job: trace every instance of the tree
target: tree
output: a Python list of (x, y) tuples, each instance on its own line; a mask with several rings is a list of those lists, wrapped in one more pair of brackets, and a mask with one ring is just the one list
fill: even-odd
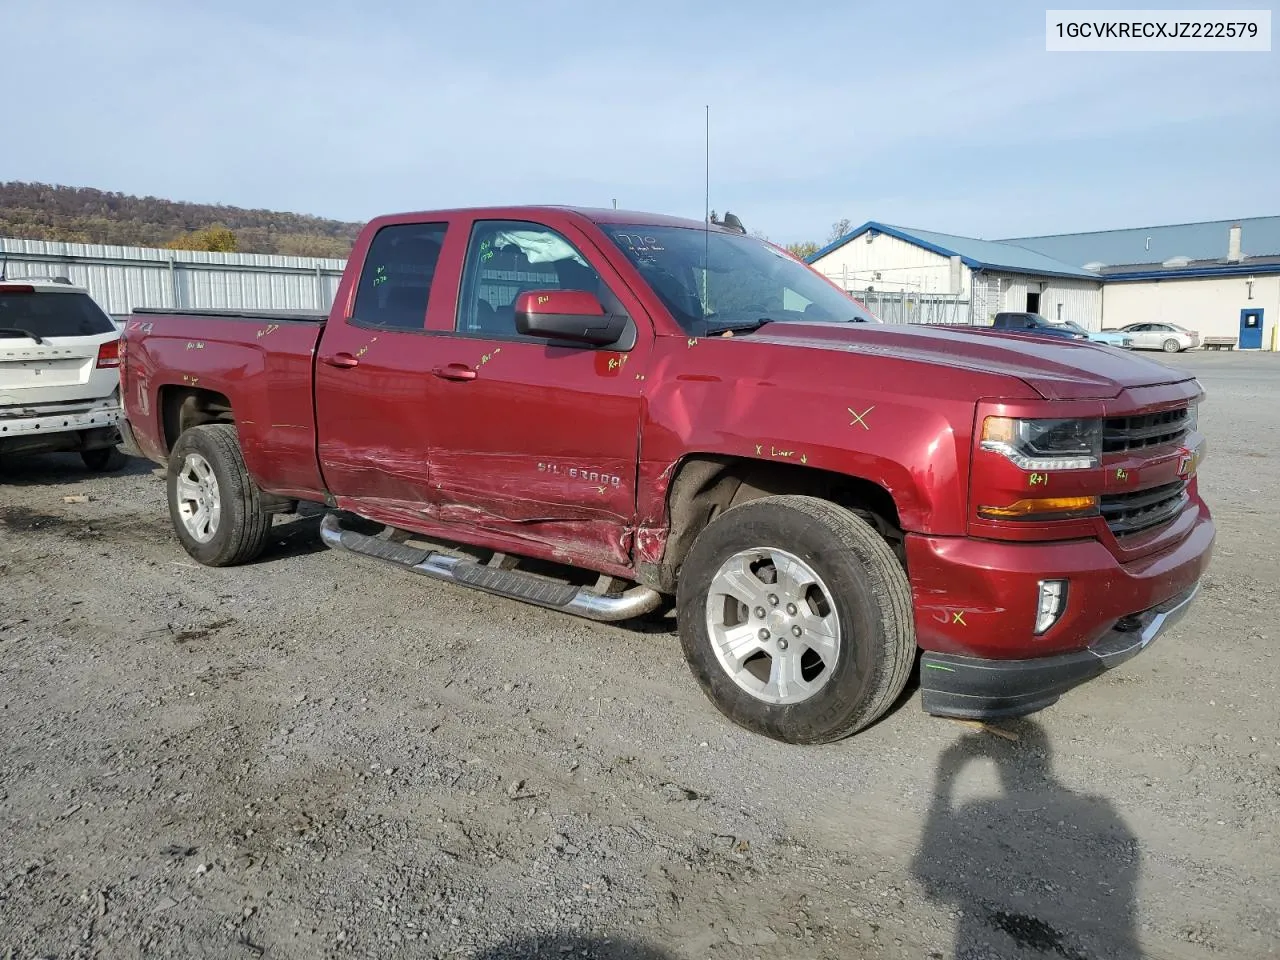
[(830, 244), (840, 239), (850, 232), (852, 224), (848, 218), (843, 218), (832, 224), (827, 240)]
[(786, 245), (786, 249), (794, 256), (800, 259), (805, 259), (818, 251), (820, 248), (818, 244), (812, 241), (803, 241), (801, 242), (796, 242)]
[(172, 249), (218, 252), (237, 252), (238, 242), (235, 234), (228, 228), (218, 223), (202, 229), (184, 234), (169, 242), (168, 247)]

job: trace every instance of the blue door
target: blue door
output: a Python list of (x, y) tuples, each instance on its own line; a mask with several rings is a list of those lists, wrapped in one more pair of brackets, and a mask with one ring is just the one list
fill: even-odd
[(1241, 310), (1238, 344), (1239, 349), (1261, 349), (1262, 345), (1263, 319), (1263, 310), (1259, 308)]

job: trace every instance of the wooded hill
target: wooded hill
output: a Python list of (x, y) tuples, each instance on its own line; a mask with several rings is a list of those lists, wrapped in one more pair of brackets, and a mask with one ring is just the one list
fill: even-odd
[(245, 209), (229, 206), (178, 202), (151, 197), (138, 197), (92, 189), (20, 182), (0, 183), (0, 236), (75, 242), (342, 258), (348, 255), (361, 225), (291, 213)]

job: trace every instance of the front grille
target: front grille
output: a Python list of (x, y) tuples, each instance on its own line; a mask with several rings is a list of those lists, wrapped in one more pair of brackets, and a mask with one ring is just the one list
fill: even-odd
[(1188, 408), (1186, 406), (1156, 413), (1106, 419), (1104, 424), (1103, 453), (1121, 453), (1176, 443), (1182, 440), (1187, 433)]
[(1122, 537), (1148, 530), (1167, 522), (1177, 515), (1188, 499), (1186, 491), (1188, 481), (1184, 479), (1149, 489), (1119, 494), (1103, 495), (1100, 500), (1100, 510), (1114, 536)]

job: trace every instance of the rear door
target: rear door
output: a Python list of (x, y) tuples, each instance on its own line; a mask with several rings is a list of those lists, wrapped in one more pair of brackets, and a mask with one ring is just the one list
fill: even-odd
[[(573, 220), (548, 216), (546, 221), (476, 219), (470, 228), (455, 319), (437, 340), (430, 408), (435, 419), (431, 471), (442, 521), (527, 540), (531, 553), (579, 563), (629, 564), (634, 522), (641, 394), (652, 342), (652, 326), (639, 301)], [(625, 352), (557, 343), (516, 333), (513, 304), (518, 293), (545, 289), (587, 290), (596, 294), (611, 312), (626, 312), (636, 326), (636, 345)]]
[(1120, 328), (1119, 332), (1131, 339), (1133, 348), (1144, 348), (1147, 346), (1146, 339), (1150, 324), (1131, 324)]
[(118, 328), (85, 292), (73, 290), (51, 290), (43, 285), (0, 284), (0, 407), (24, 411), (55, 406), (70, 411), (111, 396), (119, 386), (117, 359)]
[[(366, 512), (388, 521), (422, 516), (432, 498), (428, 451), (439, 414), (430, 407), (429, 389), (438, 340), (425, 329), (430, 301), (441, 295), (436, 278), (450, 224), (443, 221), (398, 223), (383, 225), (372, 238), (362, 267), (349, 317), (342, 318), (336, 309), (321, 338), (316, 362), (315, 395), (319, 458), (326, 487), (344, 508)], [(449, 300), (451, 289), (442, 292)]]

